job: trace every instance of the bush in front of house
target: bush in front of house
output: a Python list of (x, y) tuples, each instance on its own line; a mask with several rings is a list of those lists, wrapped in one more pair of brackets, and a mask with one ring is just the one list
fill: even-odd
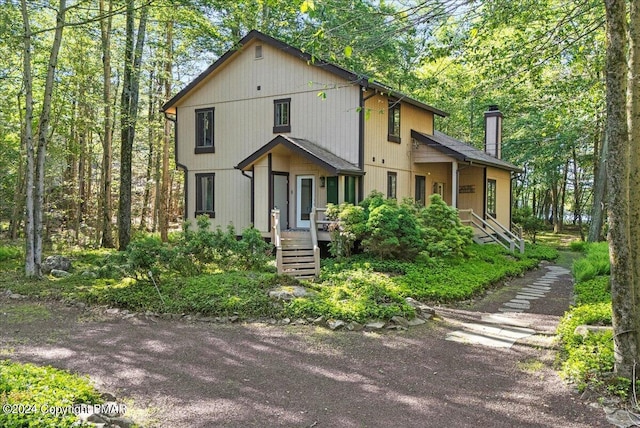
[(544, 229), (544, 221), (533, 214), (533, 211), (530, 207), (526, 206), (514, 210), (513, 215), (513, 222), (521, 227), (524, 233), (530, 238), (533, 243), (536, 243), (537, 234)]
[(394, 199), (385, 199), (381, 193), (374, 191), (357, 206), (351, 204), (329, 205), (326, 218), (335, 222), (330, 227), (331, 237), (330, 252), (335, 257), (346, 257), (350, 255), (357, 240), (362, 240), (362, 247), (365, 252), (381, 259), (392, 259), (414, 261), (422, 252), (425, 257), (444, 257), (464, 255), (466, 249), (472, 242), (473, 230), (461, 223), (456, 209), (447, 205), (438, 194), (430, 197), (430, 205), (426, 207), (418, 207), (410, 200), (405, 200), (399, 203)]

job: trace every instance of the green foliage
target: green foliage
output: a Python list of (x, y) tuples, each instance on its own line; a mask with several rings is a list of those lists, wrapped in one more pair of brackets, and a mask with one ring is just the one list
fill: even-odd
[(573, 265), (573, 274), (578, 282), (586, 281), (594, 278), (599, 275), (608, 275), (610, 272), (610, 263), (609, 258), (608, 245), (605, 241), (601, 243), (590, 243), (586, 245), (584, 250), (585, 256), (575, 261)]
[(265, 270), (268, 264), (272, 258), (271, 255), (273, 248), (272, 244), (266, 242), (259, 231), (253, 227), (243, 230), (242, 238), (238, 244), (238, 251), (239, 249), (238, 259), (240, 267), (247, 270)]
[(0, 261), (19, 259), (22, 255), (22, 250), (19, 248), (11, 246), (0, 246)]
[(430, 204), (419, 213), (424, 226), (424, 239), (425, 251), (432, 257), (439, 257), (460, 256), (464, 255), (466, 249), (472, 243), (473, 231), (470, 227), (463, 226), (456, 209), (447, 205), (439, 194), (435, 194), (430, 197)]
[(286, 306), (285, 310), (288, 315), (295, 318), (323, 316), (348, 321), (365, 322), (370, 319), (389, 319), (395, 315), (411, 318), (415, 317), (415, 309), (408, 305), (398, 291), (398, 285), (387, 275), (356, 267), (341, 269), (336, 272), (325, 272), (322, 277), (322, 286), (317, 288), (318, 294), (313, 297), (295, 299)]
[(602, 303), (611, 302), (610, 285), (609, 276), (598, 276), (594, 278), (586, 281), (575, 283), (576, 305), (585, 305), (595, 303)]
[(374, 208), (369, 207), (370, 213), (366, 223), (367, 231), (366, 237), (362, 242), (365, 250), (377, 257), (391, 259), (413, 260), (423, 247), (424, 243), (421, 239), (422, 231), (417, 219), (410, 207), (405, 204), (399, 204), (391, 199)]
[(515, 209), (513, 213), (513, 222), (516, 224), (521, 226), (524, 233), (529, 236), (529, 237), (533, 243), (537, 243), (536, 242), (537, 233), (544, 229), (544, 220), (541, 219), (534, 215), (532, 209), (528, 206)]
[(44, 428), (66, 428), (74, 426), (79, 426), (77, 417), (71, 413), (64, 415), (49, 414), (46, 409), (64, 408), (77, 404), (98, 404), (102, 402), (99, 394), (89, 382), (87, 378), (77, 376), (61, 370), (50, 367), (40, 367), (30, 364), (14, 363), (4, 359), (0, 364), (0, 406), (22, 405), (35, 412), (27, 414), (23, 412), (10, 412), (0, 411), (0, 426), (7, 428), (35, 427)]
[(360, 206), (355, 206), (349, 203), (345, 203), (338, 205), (328, 204), (326, 214), (327, 219), (334, 222), (329, 226), (329, 230), (331, 237), (331, 241), (329, 245), (329, 251), (332, 256), (337, 258), (350, 256), (355, 242), (362, 238), (366, 230), (366, 220), (364, 208)]
[(604, 374), (612, 371), (614, 366), (613, 341), (612, 332), (587, 333), (586, 337), (574, 333), (577, 326), (584, 325), (612, 325), (612, 309), (609, 280), (608, 247), (605, 243), (584, 245), (584, 257), (575, 261), (573, 267), (573, 272), (577, 282), (575, 286), (576, 306), (567, 311), (560, 322), (557, 331), (562, 347), (562, 375), (567, 379), (577, 384), (581, 390), (587, 387), (622, 396), (627, 393), (629, 385), (620, 379), (606, 380)]

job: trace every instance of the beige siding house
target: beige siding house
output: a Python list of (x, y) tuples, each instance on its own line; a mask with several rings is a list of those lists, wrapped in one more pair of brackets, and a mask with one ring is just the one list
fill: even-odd
[(511, 176), (518, 168), (500, 159), (502, 114), (494, 107), (484, 114), (487, 126), (485, 152), (434, 130), (434, 116), (446, 117), (446, 113), (330, 63), (312, 59), (310, 55), (260, 32), (253, 31), (163, 106), (164, 113), (176, 126), (176, 162), (185, 173), (185, 219), (190, 220), (201, 214), (209, 215), (213, 225), (234, 225), (238, 232), (252, 224), (268, 237), (271, 227), (271, 209), (280, 209), (280, 224), (283, 229), (309, 229), (312, 207), (324, 207), (328, 203), (357, 202), (376, 189), (391, 198), (411, 197), (424, 204), (432, 193), (440, 193), (446, 202), (463, 210), (472, 209), (477, 215), (509, 226), (511, 219)]

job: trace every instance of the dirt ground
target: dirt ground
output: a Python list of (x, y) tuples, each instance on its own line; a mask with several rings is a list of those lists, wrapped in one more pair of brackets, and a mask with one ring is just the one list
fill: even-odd
[[(444, 340), (447, 333), (455, 328), (455, 321), (478, 317), (484, 312), (494, 312), (499, 305), (513, 297), (519, 288), (541, 276), (541, 268), (462, 308), (439, 308), (440, 318), (402, 332), (335, 332), (312, 326), (275, 326), (259, 324), (208, 324), (139, 317), (128, 318), (56, 304), (0, 299), (0, 358), (50, 365), (90, 376), (100, 390), (111, 392), (130, 406), (128, 415), (148, 427), (192, 428), (207, 427), (549, 427), (604, 427), (609, 426), (599, 405), (583, 401), (552, 369), (556, 351), (544, 346), (520, 343), (506, 349), (470, 345)], [(536, 301), (526, 316), (535, 318), (541, 333), (549, 335), (570, 301), (572, 287), (569, 276), (543, 300)]]

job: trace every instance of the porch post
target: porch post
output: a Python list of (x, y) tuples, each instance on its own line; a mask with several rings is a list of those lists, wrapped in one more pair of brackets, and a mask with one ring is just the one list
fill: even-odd
[(452, 175), (451, 179), (452, 187), (451, 191), (452, 199), (451, 206), (457, 208), (458, 184), (458, 162), (456, 161), (452, 161)]

